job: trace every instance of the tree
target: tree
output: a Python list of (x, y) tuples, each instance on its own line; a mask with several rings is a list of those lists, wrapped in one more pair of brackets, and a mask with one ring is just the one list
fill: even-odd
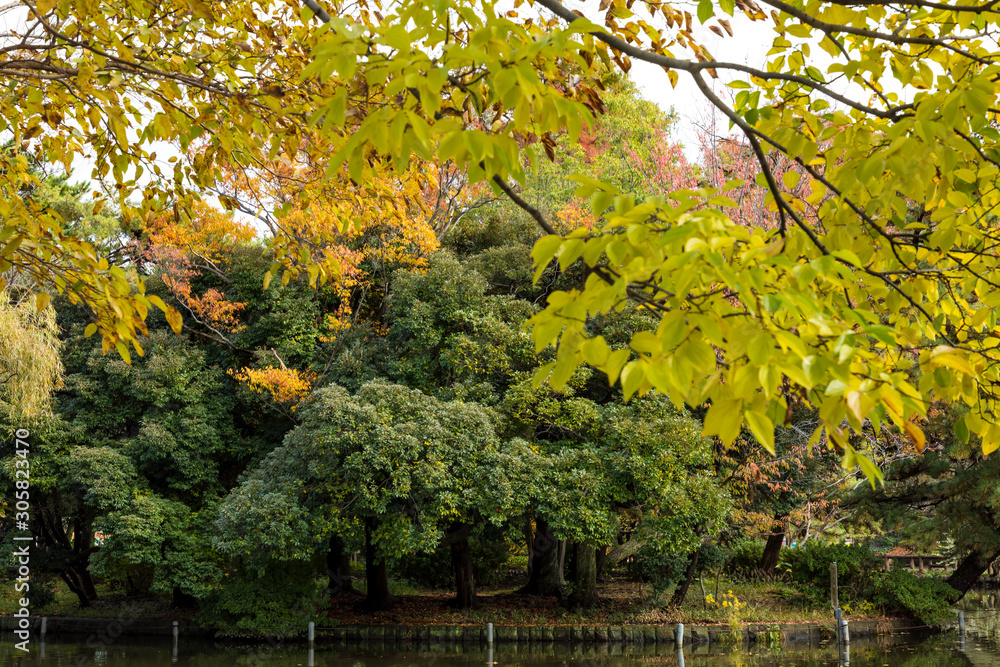
[[(223, 549), (264, 559), (270, 554), (302, 559), (325, 547), (334, 533), (348, 542), (363, 534), (367, 584), (366, 608), (384, 610), (392, 604), (386, 579), (388, 563), (414, 551), (433, 551), (442, 541), (451, 547), (456, 588), (456, 605), (465, 608), (477, 606), (468, 545), (469, 527), (477, 521), (503, 522), (517, 493), (506, 476), (492, 415), (473, 403), (440, 402), (413, 389), (381, 382), (365, 383), (354, 396), (335, 384), (316, 391), (300, 410), (301, 425), (247, 477), (222, 509)], [(243, 529), (264, 518), (268, 537), (262, 546), (255, 527), (250, 534)]]
[(864, 519), (877, 523), (884, 530), (893, 531), (909, 542), (927, 548), (939, 548), (944, 543), (952, 543), (951, 551), (958, 559), (958, 564), (946, 582), (963, 595), (971, 589), (987, 569), (1000, 555), (1000, 517), (996, 509), (997, 457), (982, 457), (971, 446), (955, 435), (953, 426), (963, 416), (943, 405), (934, 405), (924, 429), (928, 436), (928, 445), (921, 454), (907, 447), (886, 458), (884, 487), (876, 489), (857, 488), (851, 499)]
[[(157, 592), (172, 595), (176, 605), (205, 597), (221, 575), (219, 555), (202, 538), (216, 499), (223, 490), (222, 471), (243, 454), (232, 421), (233, 394), (218, 389), (224, 373), (205, 362), (205, 353), (162, 329), (141, 340), (148, 354), (131, 365), (116, 357), (104, 356), (96, 342), (85, 338), (80, 313), (60, 300), (57, 304), (66, 339), (63, 356), (66, 365), (65, 386), (53, 397), (53, 415), (39, 422), (32, 460), (32, 495), (37, 520), (32, 522), (40, 570), (58, 575), (86, 607), (98, 597), (94, 579), (97, 574), (121, 583), (129, 593)], [(8, 484), (14, 484), (14, 468), (12, 460), (5, 469)], [(97, 531), (107, 535), (103, 545), (94, 542)]]
[[(733, 28), (723, 14), (773, 21), (778, 31), (766, 69), (719, 62), (693, 37), (694, 16), (670, 5), (603, 3), (603, 27), (554, 0), (537, 0), (544, 13), (498, 14), (491, 2), (400, 3), (384, 14), (363, 4), (352, 11), (335, 1), (327, 10), (311, 1), (300, 22), (288, 6), (238, 3), (217, 12), (202, 4), (150, 8), (123, 1), (100, 18), (78, 3), (32, 5), (31, 28), (3, 47), (3, 76), (11, 83), (0, 114), (18, 144), (26, 142), (47, 159), (66, 161), (88, 148), (100, 156), (97, 176), (108, 179), (127, 218), (136, 212), (127, 203), (140, 165), (165, 176), (145, 147), (154, 140), (178, 139), (185, 150), (198, 138), (207, 143), (196, 160), (175, 163), (174, 190), (186, 202), (194, 185), (211, 187), (220, 158), (260, 164), (283, 153), (293, 162), (328, 154), (327, 175), (365, 185), (387, 171), (404, 174), (412, 157), (467, 168), (469, 184), (488, 181), (531, 213), (547, 232), (555, 229), (506, 179), (524, 180), (521, 146), (565, 130), (575, 140), (598, 107), (599, 60), (627, 70), (636, 58), (661, 67), (668, 82), (690, 75), (707, 100), (747, 137), (779, 216), (774, 230), (743, 230), (716, 209), (729, 201), (716, 191), (641, 202), (584, 176), (582, 194), (590, 194), (599, 229), (541, 241), (534, 257), (541, 266), (557, 255), (564, 267), (581, 258), (595, 270), (579, 297), (557, 295), (534, 321), (538, 346), (560, 342), (560, 363), (544, 371), (560, 387), (579, 363), (590, 362), (625, 383), (626, 396), (656, 388), (692, 405), (711, 399), (706, 430), (732, 442), (744, 421), (767, 448), (788, 407), (783, 382), (804, 402), (819, 408), (822, 432), (875, 477), (869, 460), (856, 453), (840, 423), (858, 431), (866, 418), (889, 421), (922, 442), (914, 416), (925, 414), (930, 399), (979, 401), (960, 428), (979, 438), (986, 452), (1000, 444), (1000, 425), (994, 421), (993, 279), (999, 258), (989, 245), (995, 162), (993, 56), (977, 35), (994, 29), (990, 6), (840, 4), (767, 0), (770, 16), (756, 3), (699, 3), (698, 21), (728, 34)], [(17, 193), (28, 170), (17, 152), (4, 158), (4, 260), (40, 283), (50, 280), (96, 310), (98, 327), (110, 347), (133, 338), (152, 302), (91, 256), (88, 244), (63, 234), (56, 216)], [(660, 328), (635, 334), (640, 358), (630, 361), (582, 333), (579, 314), (607, 312), (629, 298), (659, 314)], [(791, 191), (806, 176), (777, 180), (767, 161), (776, 150), (809, 174), (805, 201)], [(706, 80), (721, 73), (738, 75), (734, 105), (725, 104)], [(165, 193), (151, 182), (143, 206), (166, 205)], [(824, 67), (812, 58), (813, 48), (826, 51), (831, 63)], [(907, 372), (914, 364), (923, 372), (917, 381)], [(649, 22), (659, 13), (665, 29)]]
[[(587, 362), (606, 370), (613, 382), (623, 377), (626, 395), (657, 389), (693, 405), (712, 399), (705, 430), (731, 443), (744, 420), (764, 447), (773, 448), (773, 429), (790, 407), (778, 385), (787, 381), (802, 402), (821, 408), (817, 439), (825, 432), (849, 464), (860, 463), (873, 479), (879, 474), (869, 459), (856, 452), (840, 423), (858, 432), (865, 419), (891, 422), (921, 444), (923, 437), (912, 416), (925, 414), (928, 398), (980, 401), (961, 427), (980, 438), (986, 452), (1000, 444), (1000, 427), (994, 423), (990, 277), (998, 258), (988, 247), (994, 141), (987, 111), (995, 94), (989, 53), (974, 38), (951, 35), (954, 24), (918, 2), (890, 14), (882, 5), (829, 8), (817, 1), (804, 8), (773, 0), (773, 19), (780, 31), (815, 41), (835, 59), (825, 74), (806, 61), (811, 48), (777, 37), (768, 69), (718, 62), (690, 36), (691, 16), (671, 7), (645, 2), (642, 7), (667, 19), (668, 30), (659, 30), (633, 14), (613, 3), (606, 5), (605, 28), (587, 21), (555, 0), (538, 0), (540, 5), (586, 36), (572, 48), (613, 58), (625, 70), (633, 57), (663, 67), (673, 81), (681, 71), (693, 77), (707, 99), (747, 136), (780, 218), (775, 230), (744, 230), (721, 213), (698, 206), (726, 207), (729, 198), (713, 191), (683, 198), (679, 208), (651, 199), (640, 204), (612, 186), (582, 178), (581, 194), (592, 194), (593, 211), (606, 219), (600, 230), (540, 241), (534, 257), (541, 268), (557, 255), (563, 268), (580, 258), (595, 270), (584, 290), (550, 298), (549, 307), (534, 319), (538, 347), (560, 342), (560, 360), (540, 372), (561, 387), (578, 364)], [(579, 107), (540, 103), (546, 85), (518, 76), (488, 53), (475, 63), (498, 78), (488, 97), (510, 112), (507, 129), (519, 127), (530, 104), (542, 129), (552, 120), (576, 133), (586, 115)], [(608, 312), (630, 298), (661, 315), (657, 331), (638, 332), (634, 348), (642, 357), (632, 361), (582, 332), (586, 314)], [(403, 37), (392, 18), (365, 29), (357, 42), (338, 29), (316, 52), (351, 49), (362, 58), (315, 66), (322, 74), (352, 72), (396, 59), (370, 47)], [(511, 197), (519, 199), (503, 181), (510, 153), (482, 148), (451, 141), (453, 126), (442, 120), (419, 132), (440, 139), (442, 153), (458, 161), (481, 160), (470, 175), (492, 178)], [(392, 154), (421, 141), (407, 136), (379, 145), (376, 129), (411, 107), (365, 118), (342, 157), (357, 170), (368, 147), (385, 145)], [(454, 81), (440, 71), (458, 63), (446, 51), (444, 56), (408, 55), (426, 64), (430, 89), (412, 93), (414, 107)], [(793, 171), (779, 184), (767, 160), (769, 151), (783, 153), (808, 173), (810, 194), (804, 201), (788, 193), (800, 180)], [(745, 73), (733, 106), (725, 104), (705, 82), (722, 71)], [(872, 102), (839, 94), (827, 85), (834, 76), (875, 92)], [(556, 22), (544, 22), (544, 45), (566, 45), (567, 32)], [(956, 20), (958, 26), (991, 26), (986, 10), (971, 9)], [(911, 104), (883, 91), (887, 77), (915, 94)], [(893, 31), (852, 27), (870, 11)], [(686, 61), (665, 50), (675, 38), (696, 57)], [(754, 21), (768, 18), (755, 3), (740, 3), (740, 11)], [(430, 9), (418, 25), (452, 26)], [(481, 24), (487, 29), (504, 22), (484, 6)], [(933, 154), (939, 166), (913, 164), (908, 155)], [(707, 1), (699, 5), (699, 21), (710, 22), (716, 9)], [(547, 230), (554, 229), (538, 210), (519, 200)], [(935, 80), (926, 61), (941, 63), (947, 74)], [(397, 16), (409, 21), (419, 9), (405, 7)], [(916, 364), (924, 373), (915, 383), (907, 371)], [(342, 16), (334, 23), (345, 28), (352, 21)]]
[[(714, 457), (714, 465), (733, 501), (734, 511), (728, 518), (728, 531), (738, 542), (751, 537), (766, 537), (765, 547), (757, 568), (763, 576), (774, 577), (783, 544), (794, 539), (804, 545), (814, 533), (822, 532), (822, 526), (809, 528), (813, 516), (824, 517), (830, 524), (838, 514), (844, 518), (835, 492), (855, 475), (854, 471), (844, 471), (835, 453), (826, 449), (818, 450), (810, 447), (808, 441), (816, 422), (815, 415), (801, 411), (791, 418), (789, 428), (777, 427), (774, 456), (761, 450), (749, 430), (745, 429), (730, 447), (718, 445)], [(806, 523), (804, 534), (798, 537), (793, 525), (798, 519)]]

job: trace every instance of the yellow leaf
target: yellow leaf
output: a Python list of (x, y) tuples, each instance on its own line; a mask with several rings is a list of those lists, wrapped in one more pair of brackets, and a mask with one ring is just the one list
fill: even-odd
[(773, 422), (763, 413), (753, 410), (748, 410), (745, 414), (745, 419), (747, 424), (760, 444), (771, 454), (775, 455), (774, 428)]
[(742, 423), (742, 402), (735, 399), (715, 398), (706, 414), (703, 424), (703, 436), (717, 435), (723, 443), (728, 446), (734, 441), (739, 434), (740, 427)]
[(963, 373), (967, 375), (974, 376), (975, 372), (962, 352), (953, 347), (941, 345), (936, 347), (931, 353), (930, 357), (930, 361), (935, 365), (948, 367)]
[(175, 334), (179, 334), (182, 327), (182, 316), (175, 308), (169, 307), (165, 313), (166, 320)]
[[(983, 437), (981, 439), (983, 455), (988, 455), (1000, 448), (1000, 437), (995, 437), (991, 438)], [(990, 433), (990, 435), (996, 436), (1000, 434)]]
[(127, 364), (131, 364), (131, 357), (127, 345), (123, 342), (120, 341), (116, 343), (116, 349), (120, 355)]
[(904, 428), (907, 434), (919, 452), (922, 451), (926, 443), (926, 438), (921, 428), (912, 422), (909, 421), (904, 424)]

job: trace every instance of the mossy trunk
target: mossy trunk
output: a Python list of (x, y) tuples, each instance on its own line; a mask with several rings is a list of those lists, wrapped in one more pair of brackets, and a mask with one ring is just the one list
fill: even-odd
[(451, 545), (451, 554), (456, 590), (455, 606), (461, 609), (475, 609), (479, 606), (476, 592), (471, 555), (467, 535), (454, 541)]
[(574, 590), (569, 599), (569, 606), (574, 609), (579, 608), (591, 608), (599, 605), (599, 599), (597, 591), (597, 552), (592, 545), (580, 542), (576, 542), (574, 550)]
[(563, 597), (559, 556), (559, 542), (555, 537), (547, 523), (542, 519), (536, 519), (536, 527), (529, 546), (530, 572), (527, 584), (517, 592), (522, 594)]
[(328, 589), (332, 597), (348, 594), (356, 594), (353, 584), (350, 565), (350, 555), (346, 550), (346, 546), (342, 538), (335, 534), (330, 537), (326, 559), (328, 582)]
[(388, 585), (387, 571), (384, 559), (378, 557), (376, 548), (371, 538), (373, 526), (369, 520), (366, 524), (365, 540), (366, 544), (366, 580), (367, 588), (364, 606), (367, 611), (382, 611), (391, 608), (393, 600), (389, 592)]
[(697, 572), (697, 567), (700, 549), (692, 554), (686, 573), (684, 580), (675, 592), (670, 602), (670, 606), (676, 608), (680, 607), (684, 600), (691, 583)]

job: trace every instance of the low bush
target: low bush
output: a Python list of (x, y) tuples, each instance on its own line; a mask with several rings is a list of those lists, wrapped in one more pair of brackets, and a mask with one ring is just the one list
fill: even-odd
[(203, 624), (220, 628), (222, 635), (231, 637), (292, 636), (301, 634), (309, 621), (317, 617), (318, 610), (325, 597), (326, 579), (317, 576), (317, 571), (313, 564), (294, 562), (271, 562), (261, 574), (239, 568), (229, 575), (225, 586), (218, 587), (206, 601), (198, 619)]
[(804, 546), (793, 549), (782, 549), (778, 567), (779, 572), (786, 574), (803, 588), (803, 592), (818, 601), (829, 598), (831, 563), (837, 562), (839, 597), (842, 602), (863, 599), (871, 584), (872, 577), (882, 569), (882, 560), (867, 545), (824, 544), (811, 542)]
[(888, 614), (901, 614), (914, 617), (929, 625), (940, 624), (952, 619), (951, 605), (958, 600), (960, 593), (939, 578), (928, 576), (918, 576), (912, 572), (903, 570), (893, 570), (889, 572), (879, 572), (874, 575), (866, 597)]
[(758, 541), (746, 540), (735, 543), (728, 550), (728, 561), (726, 565), (726, 570), (730, 577), (736, 580), (748, 580), (754, 577), (763, 554), (764, 544)]

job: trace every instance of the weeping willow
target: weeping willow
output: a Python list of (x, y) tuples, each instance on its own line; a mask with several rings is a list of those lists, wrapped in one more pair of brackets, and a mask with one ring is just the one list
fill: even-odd
[(63, 369), (59, 354), (60, 343), (53, 307), (47, 306), (38, 312), (33, 299), (14, 299), (8, 290), (0, 291), (0, 417), (20, 425), (49, 412), (51, 394), (61, 383)]

